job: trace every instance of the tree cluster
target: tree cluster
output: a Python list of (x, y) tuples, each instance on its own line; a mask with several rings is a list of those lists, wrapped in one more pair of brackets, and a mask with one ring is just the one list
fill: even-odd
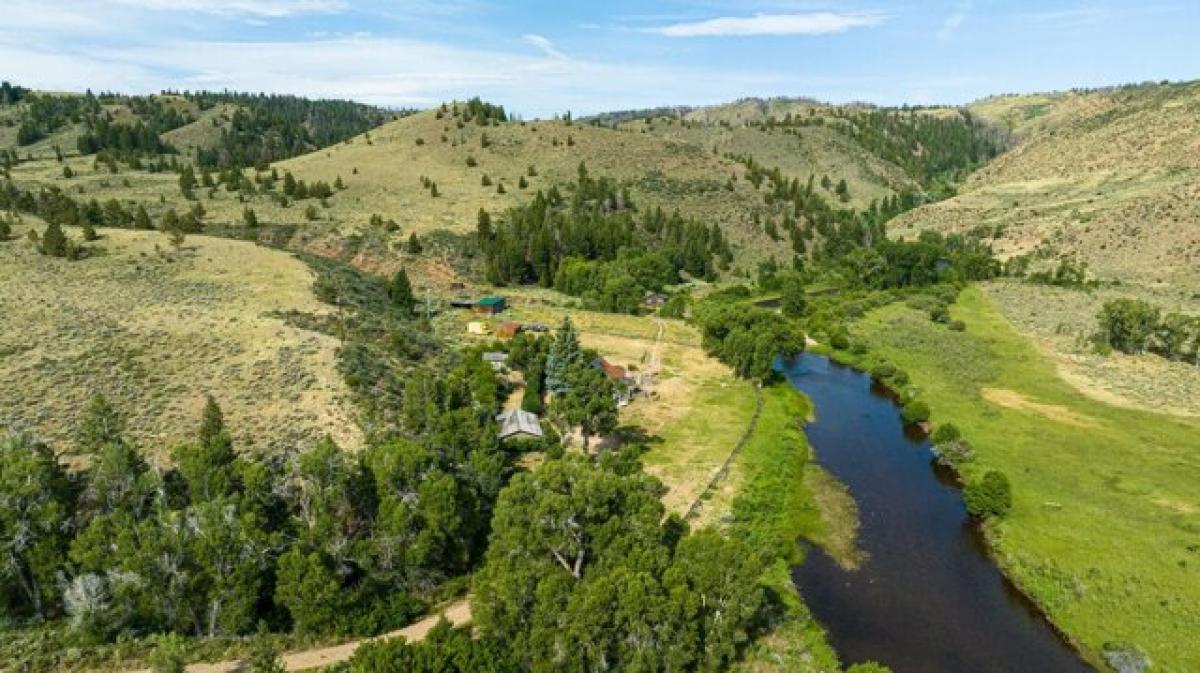
[(71, 474), (44, 445), (15, 434), (0, 441), (0, 611), (8, 617), (65, 618), (73, 633), (89, 643), (119, 636), (169, 631), (204, 636), (248, 633), (259, 620), (304, 633), (372, 633), (406, 623), (444, 580), (466, 573), (481, 558), (493, 504), (509, 470), (470, 386), (459, 386), (460, 375), (447, 376), (448, 395), (435, 415), (455, 415), (454, 420), (430, 419), (431, 425), (448, 430), (374, 444), (359, 454), (343, 452), (327, 439), (310, 448), (264, 459), (236, 451), (218, 406), (210, 397), (195, 437), (171, 450), (172, 467), (157, 469), (124, 437), (122, 420), (101, 397), (92, 402), (79, 429), (76, 451), (91, 458), (85, 471)]
[(676, 517), (666, 517), (661, 500), (663, 485), (646, 475), (628, 455), (608, 453), (596, 460), (573, 456), (548, 461), (532, 473), (517, 475), (497, 503), (488, 553), (475, 582), (474, 619), (484, 637), (506, 643), (525, 668), (536, 672), (571, 670), (710, 671), (726, 670), (760, 625), (766, 602), (758, 581), (764, 566), (758, 554), (741, 543), (711, 531), (690, 534)]
[(773, 376), (775, 359), (779, 357), (790, 358), (804, 351), (806, 340), (805, 335), (792, 320), (780, 314), (744, 303), (736, 297), (717, 293), (696, 304), (693, 309), (693, 320), (702, 330), (703, 346), (707, 352), (733, 368), (738, 376), (765, 382)]
[(1097, 317), (1100, 329), (1097, 339), (1098, 345), (1131, 354), (1153, 352), (1169, 359), (1178, 360), (1200, 365), (1200, 317), (1173, 312), (1164, 315), (1159, 308), (1143, 300), (1133, 299), (1116, 299), (1105, 302)]
[(578, 181), (567, 187), (570, 197), (565, 196), (555, 187), (546, 192), (539, 191), (528, 204), (512, 209), (496, 224), (485, 211), (479, 217), (477, 239), (483, 253), (486, 277), (493, 283), (541, 284), (587, 300), (598, 309), (634, 313), (645, 293), (679, 282), (681, 272), (711, 280), (715, 275), (714, 257), (732, 259), (730, 248), (719, 227), (685, 220), (677, 214), (668, 216), (659, 208), (638, 216), (628, 193), (606, 178), (593, 179), (581, 163)]
[(222, 92), (184, 92), (184, 96), (206, 110), (218, 104), (229, 104), (236, 107), (216, 146), (197, 150), (197, 162), (204, 167), (256, 166), (263, 168), (268, 164), (347, 140), (370, 130), (393, 118), (393, 114), (372, 106), (341, 100), (312, 100), (295, 96)]

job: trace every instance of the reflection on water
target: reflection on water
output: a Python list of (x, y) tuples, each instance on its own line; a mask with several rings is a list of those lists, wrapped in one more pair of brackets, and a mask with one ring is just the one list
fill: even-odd
[(966, 514), (952, 473), (935, 465), (928, 442), (920, 432), (905, 431), (892, 397), (864, 374), (836, 364), (821, 356), (806, 354), (781, 366), (789, 381), (813, 400), (817, 419), (806, 428), (819, 462), (851, 490), (861, 517), (860, 544), (868, 559), (858, 571), (844, 571), (820, 550), (813, 550), (802, 565), (793, 569), (793, 580), (846, 663), (876, 660), (899, 673), (1025, 673), (1090, 671), (1025, 597), (1015, 590), (989, 559), (982, 536)]

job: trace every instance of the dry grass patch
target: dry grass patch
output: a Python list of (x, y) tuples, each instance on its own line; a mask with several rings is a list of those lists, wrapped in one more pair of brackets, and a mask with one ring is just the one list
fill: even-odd
[(1115, 352), (1108, 356), (1096, 354), (1086, 338), (1097, 330), (1097, 315), (1105, 301), (1120, 298), (1144, 299), (1171, 311), (1200, 314), (1200, 301), (1181, 292), (1132, 286), (1106, 287), (1087, 292), (1012, 281), (995, 281), (984, 285), (985, 292), (1011, 324), (1054, 362), (1060, 376), (1089, 397), (1118, 406), (1189, 416), (1200, 416), (1200, 368), (1150, 354), (1132, 355)]
[(273, 449), (307, 443), (328, 433), (343, 446), (355, 447), (362, 443), (346, 389), (334, 366), (336, 339), (290, 326), (270, 315), (276, 311), (324, 312), (311, 292), (312, 273), (303, 263), (283, 253), (236, 241), (189, 236), (180, 252), (170, 251), (165, 236), (151, 232), (102, 230), (101, 255), (75, 263), (40, 256), (25, 239), (0, 244), (4, 292), (0, 296), (0, 423), (29, 430), (58, 449), (68, 449), (88, 396), (103, 392), (127, 418), (130, 434), (146, 451), (160, 455), (193, 432), (204, 395), (211, 392), (221, 404), (239, 447)]

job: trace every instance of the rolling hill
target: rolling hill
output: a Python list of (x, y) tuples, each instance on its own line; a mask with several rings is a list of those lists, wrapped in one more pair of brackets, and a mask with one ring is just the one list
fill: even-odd
[(236, 430), (235, 440), (242, 449), (269, 450), (310, 443), (328, 434), (348, 448), (361, 445), (348, 389), (335, 368), (336, 338), (290, 326), (278, 313), (287, 311), (328, 312), (310, 290), (314, 273), (292, 255), (247, 243), (207, 237), (190, 237), (178, 251), (169, 250), (161, 233), (106, 229), (98, 243), (103, 253), (79, 263), (40, 256), (24, 236), (30, 228), (42, 229), (45, 225), (29, 217), (15, 232), (18, 238), (0, 243), (0, 263), (3, 291), (0, 295), (0, 426), (33, 432), (60, 452), (74, 447), (73, 434), (92, 394), (104, 394), (126, 419), (130, 437), (148, 449), (165, 450), (192, 437), (206, 393), (217, 397)]
[(1087, 262), (1098, 276), (1169, 290), (1175, 288), (1187, 293), (1200, 286), (1195, 270), (1200, 263), (1200, 82), (1132, 86), (1080, 92), (993, 97), (969, 106), (976, 115), (1011, 129), (1018, 141), (1015, 147), (971, 175), (956, 197), (911, 211), (892, 223), (891, 230), (905, 236), (929, 228), (945, 231), (963, 231), (984, 225), (996, 234), (996, 249), (1005, 255), (1031, 254), (1042, 261), (1068, 257)]

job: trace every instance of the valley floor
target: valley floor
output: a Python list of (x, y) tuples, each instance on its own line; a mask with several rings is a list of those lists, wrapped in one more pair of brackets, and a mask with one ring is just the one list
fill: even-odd
[(1200, 478), (1200, 422), (1194, 419), (1114, 405), (1087, 396), (1058, 376), (1053, 362), (1014, 329), (985, 290), (974, 285), (964, 291), (950, 312), (966, 323), (966, 332), (951, 331), (899, 303), (877, 310), (858, 323), (855, 332), (872, 350), (858, 364), (868, 367), (884, 359), (908, 371), (918, 397), (930, 403), (935, 424), (953, 422), (976, 449), (977, 460), (964, 466), (968, 480), (992, 468), (1005, 472), (1013, 484), (1014, 508), (1007, 517), (989, 526), (988, 532), (1002, 567), (1095, 662), (1107, 651), (1136, 649), (1147, 654), (1157, 670), (1180, 671), (1200, 669), (1200, 643), (1194, 636), (1200, 629), (1200, 504), (1195, 491)]

